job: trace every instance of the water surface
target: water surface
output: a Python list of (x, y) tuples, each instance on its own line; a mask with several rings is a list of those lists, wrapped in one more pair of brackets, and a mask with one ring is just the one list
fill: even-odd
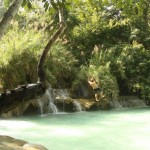
[(0, 119), (0, 135), (7, 135), (22, 139), (32, 143), (41, 144), (48, 148), (50, 150), (150, 150), (150, 108), (143, 108), (141, 109), (126, 109), (122, 110), (100, 111), (91, 112), (69, 113), (55, 114), (51, 114), (40, 116), (33, 116), (14, 118), (10, 120), (6, 120)]

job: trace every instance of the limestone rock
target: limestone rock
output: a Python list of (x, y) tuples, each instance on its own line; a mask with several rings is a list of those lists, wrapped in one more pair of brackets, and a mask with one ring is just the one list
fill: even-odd
[(49, 150), (44, 147), (44, 146), (36, 144), (32, 144), (27, 142), (23, 140), (13, 138), (9, 136), (4, 136), (0, 135), (0, 150)]
[(49, 150), (47, 149), (41, 145), (37, 144), (34, 144), (28, 143), (24, 145), (23, 148), (27, 150)]

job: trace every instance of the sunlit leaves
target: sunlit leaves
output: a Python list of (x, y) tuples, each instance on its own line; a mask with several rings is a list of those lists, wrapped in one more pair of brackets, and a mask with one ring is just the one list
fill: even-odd
[(130, 88), (133, 90), (137, 89), (136, 85), (138, 85), (138, 89), (142, 89), (142, 87), (144, 84), (148, 84), (149, 81), (145, 78), (148, 78), (149, 76), (149, 72), (148, 70), (150, 63), (149, 59), (150, 57), (149, 51), (144, 48), (142, 44), (138, 44), (135, 40), (133, 43), (133, 47), (132, 45), (128, 45), (124, 46), (123, 50), (122, 51), (120, 56), (118, 57), (120, 61), (125, 68), (124, 69), (126, 78), (128, 79), (128, 83), (130, 84)]
[(1, 19), (2, 18), (5, 11), (5, 8), (3, 2), (0, 1), (0, 21)]
[[(1, 55), (0, 64), (0, 80), (2, 83), (4, 88), (13, 88), (19, 85), (20, 84), (28, 83), (32, 81), (35, 82), (37, 79), (36, 72), (36, 68), (39, 55), (41, 50), (44, 46), (45, 42), (41, 32), (35, 33), (34, 30), (19, 30), (18, 22), (14, 21), (16, 22), (13, 22), (14, 28), (15, 29), (11, 30), (4, 36), (0, 42), (0, 51)], [(11, 77), (10, 79), (10, 75), (11, 73)]]
[[(66, 11), (67, 24), (69, 24), (66, 34), (66, 39), (68, 42), (66, 47), (60, 44), (54, 46), (51, 54), (53, 63), (57, 66), (57, 68), (50, 63), (46, 69), (49, 67), (55, 72), (46, 71), (49, 73), (49, 78), (56, 76), (60, 81), (62, 76), (69, 78), (70, 73), (75, 64), (74, 57), (78, 58), (78, 65), (81, 66), (81, 73), (78, 79), (87, 78), (87, 72), (89, 63), (91, 59), (91, 54), (95, 44), (101, 44), (105, 47), (102, 53), (95, 62), (90, 69), (94, 69), (94, 74), (101, 74), (109, 86), (110, 82), (110, 79), (115, 76), (119, 79), (130, 81), (130, 87), (144, 88), (148, 83), (145, 78), (148, 73), (148, 60), (149, 52), (148, 54), (150, 40), (149, 33), (149, 20), (148, 20), (150, 13), (148, 0), (72, 0), (49, 0), (41, 0), (37, 1), (29, 0), (24, 0), (23, 7), (26, 8), (30, 8), (31, 13), (27, 14), (26, 10), (18, 15), (21, 15), (17, 19), (19, 23), (18, 27), (22, 30), (26, 31), (25, 35), (20, 32), (13, 38), (14, 33), (10, 32), (8, 40), (1, 45), (1, 55), (3, 55), (2, 59), (1, 59), (3, 66), (7, 65), (12, 57), (13, 51), (16, 51), (18, 55), (26, 50), (27, 51), (31, 48), (33, 55), (38, 56), (36, 50), (38, 51), (41, 45), (33, 50), (34, 45), (38, 43), (38, 39), (37, 33), (42, 31), (47, 24), (52, 20), (52, 15), (61, 7), (65, 7)], [(6, 7), (10, 6), (12, 0), (4, 0)], [(30, 32), (25, 29), (34, 31), (32, 33), (33, 39), (29, 36)], [(66, 51), (68, 44), (71, 52)], [(16, 60), (21, 63), (17, 55)], [(21, 40), (16, 39), (17, 35)], [(5, 55), (3, 54), (7, 51), (9, 52)], [(40, 17), (42, 13), (44, 17)], [(44, 37), (46, 38), (46, 34), (44, 33)], [(29, 68), (27, 64), (25, 68)], [(51, 34), (48, 29), (48, 34)], [(147, 10), (145, 14), (142, 13)], [(71, 51), (74, 55), (72, 57)], [(146, 21), (148, 22), (146, 26)], [(107, 82), (108, 78), (109, 82)]]
[(116, 6), (117, 8), (121, 9), (123, 13), (129, 16), (134, 15), (142, 15), (144, 10), (144, 7), (143, 6), (147, 3), (149, 2), (146, 0), (123, 0), (125, 1), (119, 0), (111, 0), (112, 4)]
[(25, 7), (26, 6), (30, 9), (32, 9), (32, 0), (23, 0), (22, 7)]
[(6, 7), (9, 7), (10, 5), (13, 1), (14, 0), (4, 0), (3, 2)]

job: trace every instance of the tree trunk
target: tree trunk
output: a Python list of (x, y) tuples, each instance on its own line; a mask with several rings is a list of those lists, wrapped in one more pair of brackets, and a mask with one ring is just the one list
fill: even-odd
[[(37, 83), (33, 84), (26, 85), (22, 85), (22, 86), (13, 90), (10, 90), (6, 92), (0, 94), (0, 115), (4, 113), (6, 113), (10, 111), (16, 107), (14, 104), (20, 102), (18, 103), (22, 103), (25, 101), (36, 98), (44, 94), (46, 89), (47, 88), (45, 83), (46, 79), (44, 68), (44, 63), (47, 55), (50, 50), (50, 49), (54, 43), (63, 32), (65, 29), (66, 25), (64, 21), (63, 22), (63, 17), (62, 10), (59, 10), (59, 28), (50, 39), (45, 48), (42, 54), (37, 67), (38, 77), (39, 78)], [(5, 13), (3, 18), (1, 22), (0, 23), (0, 40), (3, 35), (9, 23), (15, 14), (16, 14), (17, 10), (22, 3), (23, 0), (15, 0), (6, 13)]]
[(63, 12), (61, 8), (59, 11), (59, 23), (60, 21), (59, 26), (59, 28), (50, 39), (45, 48), (43, 51), (42, 55), (41, 56), (37, 67), (38, 77), (39, 78), (38, 81), (43, 83), (45, 86), (46, 77), (44, 69), (44, 63), (46, 59), (47, 55), (51, 48), (54, 43), (63, 32), (65, 30), (66, 26), (65, 22), (63, 20)]
[(0, 23), (0, 40), (7, 29), (7, 27), (8, 27), (10, 22), (16, 14), (17, 13), (19, 8), (23, 2), (23, 0), (14, 0), (14, 1), (6, 12), (5, 12), (3, 17)]

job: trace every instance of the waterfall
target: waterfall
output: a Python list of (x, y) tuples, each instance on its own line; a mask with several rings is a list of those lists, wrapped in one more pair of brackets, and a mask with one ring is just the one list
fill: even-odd
[(76, 100), (73, 100), (73, 103), (77, 111), (81, 112), (82, 110), (81, 104)]
[(81, 96), (86, 97), (88, 96), (88, 90), (86, 86), (85, 85), (81, 85), (80, 89), (82, 94), (81, 95)]
[(67, 89), (53, 89), (53, 93), (54, 99), (58, 98), (63, 99), (67, 99), (65, 98), (69, 97), (69, 95)]
[(58, 110), (54, 103), (54, 100), (51, 95), (52, 95), (51, 92), (52, 91), (51, 88), (49, 88), (47, 89), (45, 94), (47, 98), (49, 101), (49, 107), (50, 111), (52, 111), (54, 113), (58, 113)]
[(124, 108), (139, 107), (146, 107), (146, 104), (144, 100), (138, 98), (140, 97), (137, 96), (120, 96), (118, 100), (122, 106)]
[(145, 101), (136, 99), (137, 100), (133, 100), (132, 102), (134, 107), (146, 107), (147, 106)]
[(118, 109), (123, 108), (128, 108), (137, 107), (135, 108), (142, 107), (147, 107), (147, 106), (144, 100), (139, 99), (137, 96), (121, 96), (117, 99), (119, 100), (112, 100), (110, 103), (112, 108), (120, 108)]
[(118, 100), (112, 100), (111, 102), (110, 100), (111, 107), (114, 108), (123, 108), (123, 107), (119, 102)]
[(138, 99), (130, 99), (128, 100), (122, 100), (121, 103), (124, 108), (129, 107), (146, 107), (146, 105), (145, 101)]
[(65, 108), (65, 98), (66, 100), (69, 96), (68, 90), (66, 89), (53, 89), (53, 98), (56, 99), (61, 99), (63, 103), (63, 110), (62, 108), (63, 112)]
[(40, 100), (42, 99), (37, 99), (40, 111), (41, 115), (43, 115), (43, 109), (44, 103)]

